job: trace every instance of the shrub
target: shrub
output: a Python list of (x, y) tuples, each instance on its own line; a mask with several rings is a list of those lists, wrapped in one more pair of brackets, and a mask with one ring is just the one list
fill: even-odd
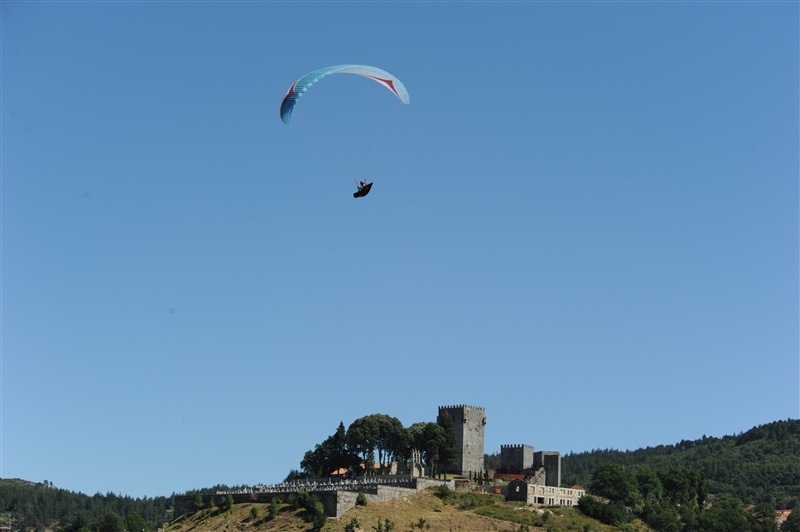
[(616, 526), (622, 525), (633, 521), (634, 517), (633, 513), (627, 509), (623, 503), (619, 501), (612, 501), (605, 505), (604, 522)]
[(196, 512), (204, 508), (204, 503), (202, 495), (199, 491), (196, 491), (191, 494), (191, 498), (190, 507), (192, 511)]
[(462, 510), (470, 510), (475, 508), (481, 505), (481, 501), (479, 499), (473, 492), (468, 492), (461, 495), (460, 500), (459, 508)]
[(279, 511), (280, 498), (274, 497), (271, 501), (268, 513), (270, 520), (276, 517)]
[(324, 506), (317, 497), (306, 491), (299, 491), (294, 497), (294, 505), (306, 511), (305, 520), (312, 524), (312, 530), (320, 530), (325, 523), (327, 519)]
[(621, 502), (617, 501), (606, 502), (597, 497), (590, 495), (584, 495), (579, 501), (579, 508), (581, 512), (588, 516), (610, 525), (618, 526), (632, 521), (634, 517), (632, 513)]
[(438, 485), (433, 490), (435, 496), (445, 501), (449, 501), (455, 498), (455, 492), (446, 485)]
[(231, 509), (234, 503), (233, 498), (231, 494), (227, 494), (220, 502), (218, 505), (219, 510), (223, 512)]
[(602, 512), (602, 507), (604, 503), (596, 497), (591, 495), (585, 495), (580, 498), (578, 505), (581, 512), (585, 515), (592, 518), (599, 519)]
[[(384, 523), (381, 520), (379, 516), (378, 520), (377, 527), (371, 527), (377, 532), (393, 532), (394, 528), (394, 523), (390, 519), (386, 518)], [(412, 524), (412, 528), (416, 525)]]
[(358, 493), (356, 500), (356, 505), (359, 506), (366, 506), (368, 502), (366, 495), (363, 493)]
[(653, 529), (665, 532), (680, 532), (681, 528), (680, 515), (676, 509), (670, 505), (657, 502), (648, 502), (645, 505), (644, 510), (641, 517), (644, 522)]
[(256, 506), (252, 506), (250, 512), (250, 516), (252, 520), (257, 520), (260, 514), (260, 508)]
[(313, 510), (309, 512), (312, 518), (311, 521), (312, 526), (312, 530), (319, 531), (326, 524), (327, 518), (325, 511), (324, 505), (317, 499), (313, 504)]

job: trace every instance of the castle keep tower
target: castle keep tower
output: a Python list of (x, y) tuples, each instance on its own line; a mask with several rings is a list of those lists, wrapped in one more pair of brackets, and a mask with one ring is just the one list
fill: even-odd
[(532, 469), (534, 465), (534, 447), (529, 445), (501, 445), (500, 466), (501, 471), (507, 473), (520, 473), (524, 470)]
[(454, 406), (440, 406), (437, 422), (447, 415), (452, 422), (455, 432), (457, 444), (460, 451), (460, 456), (448, 472), (464, 475), (468, 475), (472, 472), (482, 472), (484, 468), (484, 428), (486, 421), (485, 408), (465, 405), (456, 405)]

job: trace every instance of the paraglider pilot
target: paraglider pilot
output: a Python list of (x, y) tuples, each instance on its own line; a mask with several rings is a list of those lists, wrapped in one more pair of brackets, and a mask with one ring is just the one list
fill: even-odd
[(361, 180), (357, 186), (357, 192), (353, 193), (354, 198), (362, 197), (367, 195), (371, 189), (372, 183), (366, 183), (365, 180)]

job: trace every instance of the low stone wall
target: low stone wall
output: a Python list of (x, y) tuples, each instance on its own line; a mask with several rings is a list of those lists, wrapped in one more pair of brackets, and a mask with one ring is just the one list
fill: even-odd
[[(214, 501), (219, 504), (223, 497), (231, 496), (235, 504), (252, 502), (269, 504), (276, 496), (284, 500), (290, 495), (299, 491), (307, 491), (317, 497), (325, 508), (327, 517), (340, 518), (345, 512), (354, 507), (359, 493), (363, 493), (369, 502), (383, 502), (411, 495), (427, 488), (444, 485), (454, 490), (454, 482), (420, 478), (402, 477), (392, 478), (376, 477), (358, 482), (349, 483), (299, 484), (289, 484), (269, 487), (262, 490), (245, 490), (219, 493), (203, 496), (203, 504), (207, 507)], [(175, 496), (174, 519), (190, 513), (193, 497), (185, 495)]]
[(415, 488), (411, 488), (380, 485), (374, 490), (356, 492), (350, 491), (340, 491), (336, 492), (337, 498), (337, 504), (333, 511), (327, 512), (327, 516), (338, 518), (355, 506), (357, 497), (359, 493), (363, 493), (369, 503), (378, 502), (383, 502), (415, 494), (418, 490)]

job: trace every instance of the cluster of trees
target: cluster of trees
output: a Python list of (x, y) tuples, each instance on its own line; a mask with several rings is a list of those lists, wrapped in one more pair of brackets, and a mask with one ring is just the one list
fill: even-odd
[(57, 488), (48, 481), (37, 483), (9, 479), (0, 481), (0, 513), (7, 517), (15, 529), (32, 530), (58, 529), (67, 532), (92, 531), (111, 532), (126, 530), (155, 530), (171, 519), (173, 504), (173, 497), (135, 498), (109, 493), (105, 495), (97, 494), (90, 496)]
[(78, 514), (69, 524), (58, 529), (61, 532), (147, 532), (151, 530), (150, 525), (139, 515), (135, 513), (128, 513), (124, 518), (115, 512), (107, 512), (100, 520), (94, 521), (87, 518), (85, 514)]
[[(644, 466), (628, 468), (612, 463), (605, 463), (597, 467), (593, 473), (587, 494), (579, 501), (579, 508), (584, 514), (611, 525), (620, 526), (639, 518), (652, 528), (661, 532), (704, 531), (777, 532), (776, 509), (772, 503), (762, 503), (746, 508), (741, 500), (726, 494), (715, 497), (708, 505), (705, 475), (700, 471), (684, 468), (656, 471)], [(797, 526), (800, 522), (800, 512), (783, 530), (798, 530)]]
[(650, 526), (666, 532), (671, 530), (680, 531), (683, 524), (696, 523), (698, 511), (703, 508), (707, 496), (704, 478), (700, 472), (688, 469), (674, 469), (663, 472), (656, 472), (646, 467), (631, 469), (612, 463), (598, 465), (593, 474), (588, 489), (588, 494), (580, 500), (580, 508), (583, 513), (608, 524), (618, 526), (631, 521), (636, 517), (640, 517)]
[(459, 451), (452, 420), (445, 416), (437, 422), (426, 422), (416, 423), (406, 428), (398, 419), (384, 414), (373, 414), (356, 419), (346, 428), (342, 421), (335, 432), (312, 450), (306, 452), (300, 464), (302, 472), (290, 472), (289, 479), (300, 476), (313, 477), (324, 477), (341, 468), (363, 468), (372, 474), (376, 460), (381, 464), (410, 459), (413, 449), (418, 449), (427, 471), (434, 473), (443, 471), (459, 457)]
[(707, 489), (710, 494), (729, 494), (748, 505), (769, 503), (780, 509), (790, 509), (800, 503), (800, 457), (800, 420), (785, 420), (759, 426), (739, 435), (716, 438), (704, 436), (700, 439), (691, 441), (684, 440), (674, 445), (663, 445), (634, 451), (598, 450), (582, 453), (565, 455), (562, 459), (562, 480), (564, 484), (586, 486), (598, 465), (609, 462), (632, 468), (643, 466), (658, 470), (668, 470), (678, 468), (688, 468), (702, 472), (707, 480)]
[[(187, 496), (191, 497), (190, 506), (190, 511), (195, 512), (203, 510), (212, 510), (216, 508), (216, 511), (221, 512), (227, 511), (233, 506), (234, 502), (232, 495), (228, 494), (221, 497), (219, 502), (213, 494), (217, 492), (217, 490), (208, 489), (198, 490), (187, 492)], [(219, 491), (227, 491), (230, 489), (225, 486), (220, 486)]]

